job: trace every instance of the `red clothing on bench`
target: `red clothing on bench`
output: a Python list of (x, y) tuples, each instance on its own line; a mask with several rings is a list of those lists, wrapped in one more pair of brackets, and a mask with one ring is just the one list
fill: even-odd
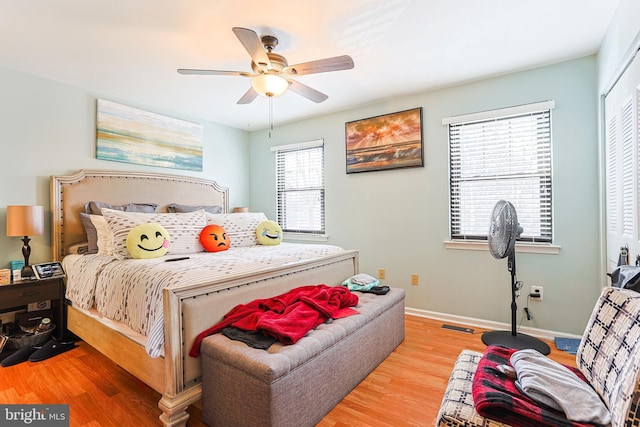
[(346, 317), (358, 312), (351, 308), (358, 304), (358, 296), (352, 293), (346, 288), (339, 286), (328, 286), (322, 284), (298, 287), (276, 297), (255, 300), (247, 304), (241, 304), (235, 307), (225, 315), (222, 321), (202, 332), (197, 336), (189, 353), (191, 357), (199, 357), (201, 341), (207, 336), (220, 332), (223, 328), (230, 326), (249, 331), (260, 331), (275, 338), (284, 344), (294, 344), (308, 332), (328, 319)]

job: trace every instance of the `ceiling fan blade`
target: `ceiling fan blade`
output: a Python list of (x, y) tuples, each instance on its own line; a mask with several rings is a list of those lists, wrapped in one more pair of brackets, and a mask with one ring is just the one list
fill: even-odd
[(237, 104), (248, 104), (255, 100), (258, 95), (258, 93), (252, 88), (254, 87), (250, 87), (248, 91), (237, 101)]
[(238, 76), (251, 77), (255, 75), (247, 72), (234, 71), (214, 70), (192, 69), (177, 69), (177, 73), (188, 75), (223, 75)]
[(349, 69), (354, 68), (354, 63), (352, 58), (347, 55), (343, 55), (298, 64), (286, 67), (282, 74), (297, 75), (311, 74)]
[(288, 80), (289, 84), (289, 89), (294, 92), (316, 103), (320, 103), (324, 101), (329, 97), (327, 95), (299, 82), (292, 80)]
[(232, 30), (236, 36), (245, 48), (251, 57), (254, 63), (264, 70), (266, 71), (271, 67), (271, 63), (263, 45), (258, 35), (252, 30), (240, 27), (234, 27)]

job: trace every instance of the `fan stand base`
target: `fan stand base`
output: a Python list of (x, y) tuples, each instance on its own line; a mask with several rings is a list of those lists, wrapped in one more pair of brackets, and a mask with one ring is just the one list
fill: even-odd
[(514, 335), (509, 331), (491, 331), (483, 334), (481, 338), (483, 343), (486, 345), (497, 345), (509, 348), (519, 349), (517, 350), (526, 349), (534, 349), (544, 355), (548, 355), (550, 352), (550, 347), (542, 341), (529, 335), (519, 333)]

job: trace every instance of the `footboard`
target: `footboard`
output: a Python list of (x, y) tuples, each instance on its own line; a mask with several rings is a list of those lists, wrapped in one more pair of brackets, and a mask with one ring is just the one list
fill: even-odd
[[(161, 418), (165, 425), (179, 425), (187, 421), (188, 415), (185, 411), (188, 405), (198, 400), (201, 393), (201, 359), (188, 356), (191, 345), (198, 334), (219, 321), (234, 306), (260, 298), (266, 298), (286, 292), (298, 286), (315, 284), (338, 285), (344, 280), (358, 272), (358, 251), (344, 251), (313, 262), (298, 262), (282, 267), (262, 271), (258, 274), (245, 274), (229, 276), (219, 282), (174, 290), (164, 289), (165, 355), (165, 382), (166, 390), (159, 404), (164, 413)], [(224, 289), (220, 290), (221, 282), (225, 283)]]

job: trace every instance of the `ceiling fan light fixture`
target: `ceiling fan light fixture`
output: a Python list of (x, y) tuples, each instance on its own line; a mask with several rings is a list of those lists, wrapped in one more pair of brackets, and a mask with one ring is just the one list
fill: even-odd
[(283, 94), (291, 85), (291, 91), (313, 102), (318, 103), (325, 101), (329, 96), (292, 79), (288, 80), (288, 76), (304, 75), (351, 69), (355, 67), (353, 60), (349, 55), (338, 56), (310, 61), (289, 66), (286, 57), (272, 51), (278, 45), (278, 39), (271, 35), (258, 36), (256, 32), (250, 29), (239, 27), (233, 27), (233, 32), (250, 56), (252, 72), (221, 70), (189, 69), (182, 68), (177, 70), (179, 74), (204, 75), (222, 75), (247, 77), (251, 78), (251, 87), (236, 103), (242, 105), (251, 103), (260, 95), (270, 98), (270, 106), (273, 97)]
[(251, 84), (254, 90), (263, 96), (272, 97), (282, 95), (287, 89), (289, 85), (288, 81), (284, 78), (273, 74), (260, 74), (260, 75), (252, 77)]

